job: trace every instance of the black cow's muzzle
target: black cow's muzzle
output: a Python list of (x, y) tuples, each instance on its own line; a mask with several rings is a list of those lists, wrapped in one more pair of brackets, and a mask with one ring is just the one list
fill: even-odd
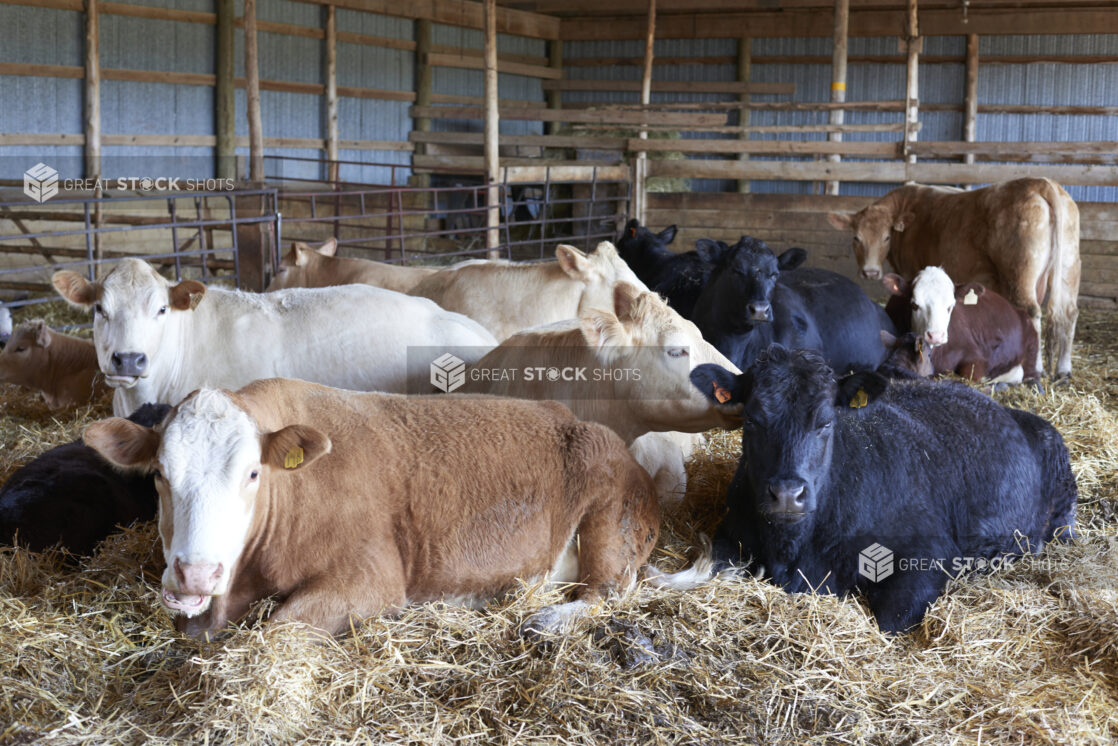
[(750, 303), (747, 305), (748, 319), (754, 322), (772, 322), (772, 310), (771, 303), (767, 302), (761, 303)]

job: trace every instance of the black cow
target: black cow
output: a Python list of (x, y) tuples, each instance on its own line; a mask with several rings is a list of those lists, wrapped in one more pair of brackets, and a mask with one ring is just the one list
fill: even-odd
[[(90, 554), (96, 545), (118, 526), (152, 519), (156, 513), (157, 500), (153, 477), (149, 474), (121, 472), (109, 464), (93, 449), (87, 446), (80, 439), (48, 451), (16, 471), (0, 490), (0, 540), (10, 544), (16, 542), (36, 552), (57, 544), (73, 554)], [(144, 404), (127, 419), (151, 428), (162, 421), (171, 407), (161, 404)]]
[(1072, 539), (1077, 491), (1063, 439), (1049, 423), (1031, 413), (1007, 408), (961, 383), (887, 380), (875, 372), (859, 372), (838, 381), (818, 353), (772, 346), (741, 376), (707, 363), (691, 372), (692, 383), (713, 401), (741, 403), (744, 423), (741, 461), (727, 494), (728, 512), (715, 535), (714, 556), (718, 567), (741, 565), (764, 574), (791, 593), (812, 590), (840, 594), (859, 588), (884, 631), (898, 632), (920, 623), (928, 606), (943, 592), (948, 578), (968, 569), (997, 566), (1025, 550), (1035, 552), (1052, 539)]
[(880, 339), (881, 329), (894, 333), (894, 327), (882, 308), (876, 304), (852, 281), (836, 273), (821, 269), (799, 267), (808, 258), (804, 249), (792, 248), (777, 256), (760, 241), (740, 242), (724, 256), (700, 294), (691, 317), (704, 337), (742, 370), (751, 365), (759, 353), (775, 342), (790, 348), (819, 350), (834, 370), (844, 373), (853, 370), (875, 370), (888, 355)]
[(632, 219), (627, 224), (616, 245), (620, 256), (646, 286), (664, 297), (672, 308), (686, 318), (690, 318), (696, 301), (719, 260), (731, 248), (722, 242), (709, 239), (698, 239), (695, 250), (675, 254), (668, 246), (676, 237), (677, 227), (672, 225), (657, 234), (640, 225), (638, 220)]

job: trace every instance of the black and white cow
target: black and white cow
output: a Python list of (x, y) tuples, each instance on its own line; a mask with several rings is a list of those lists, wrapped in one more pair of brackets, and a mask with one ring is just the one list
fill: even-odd
[[(157, 498), (153, 478), (150, 474), (124, 472), (109, 464), (93, 449), (78, 440), (49, 450), (16, 471), (0, 489), (0, 541), (11, 544), (15, 542), (34, 551), (40, 551), (56, 544), (74, 554), (90, 554), (96, 545), (118, 526), (152, 519), (156, 514)], [(162, 421), (171, 407), (161, 404), (144, 404), (127, 419), (147, 427), (153, 427)]]
[(676, 236), (677, 228), (673, 225), (656, 234), (632, 218), (627, 224), (616, 245), (620, 256), (647, 287), (665, 298), (670, 306), (685, 318), (690, 318), (695, 303), (719, 260), (731, 248), (722, 242), (710, 239), (699, 239), (694, 250), (677, 253), (668, 248)]
[(805, 250), (797, 248), (789, 249), (778, 256), (761, 241), (740, 242), (724, 255), (696, 302), (692, 319), (706, 339), (744, 371), (769, 344), (778, 343), (790, 348), (819, 350), (835, 372), (844, 373), (854, 370), (875, 370), (888, 355), (880, 337), (881, 329), (895, 334), (894, 326), (881, 307), (876, 304), (852, 281), (836, 273), (817, 268), (799, 267), (808, 258)]
[(764, 574), (789, 592), (817, 590), (837, 594), (861, 590), (883, 631), (902, 631), (920, 622), (928, 606), (942, 593), (949, 577), (968, 569), (995, 566), (1024, 551), (1036, 552), (1052, 539), (1072, 539), (1078, 493), (1062, 437), (1048, 422), (1030, 413), (1011, 409), (960, 383), (891, 382), (874, 372), (857, 372), (838, 381), (818, 353), (772, 346), (741, 376), (709, 363), (691, 371), (692, 383), (714, 401), (740, 403), (744, 422), (741, 461), (727, 494), (728, 512), (715, 535), (714, 558), (718, 566), (741, 565)]

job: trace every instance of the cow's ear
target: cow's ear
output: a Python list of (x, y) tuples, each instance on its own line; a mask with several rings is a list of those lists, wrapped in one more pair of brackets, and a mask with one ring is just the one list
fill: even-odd
[(875, 400), (886, 390), (889, 382), (887, 378), (873, 371), (859, 371), (840, 378), (837, 383), (837, 391), (835, 401), (836, 406), (841, 407), (862, 408)]
[(635, 306), (642, 292), (641, 289), (627, 282), (621, 281), (615, 284), (613, 288), (613, 297), (614, 315), (621, 321), (633, 321), (635, 317)]
[(36, 345), (43, 348), (49, 347), (51, 343), (51, 339), (50, 329), (43, 320), (34, 321), (35, 341)]
[(778, 266), (781, 271), (786, 271), (794, 269), (802, 265), (807, 260), (807, 251), (801, 248), (791, 248), (782, 253), (778, 257)]
[(666, 244), (672, 243), (676, 237), (678, 228), (673, 224), (664, 229), (658, 234), (658, 238)]
[(172, 309), (183, 311), (192, 310), (197, 307), (203, 298), (206, 291), (206, 286), (197, 280), (185, 280), (171, 287), (169, 292)]
[(330, 452), (332, 447), (330, 439), (320, 431), (308, 426), (292, 425), (265, 435), (262, 451), (262, 463), (276, 469), (291, 471), (306, 467), (322, 456)]
[(85, 444), (95, 450), (110, 463), (126, 468), (149, 467), (156, 458), (160, 442), (160, 435), (151, 429), (122, 418), (115, 417), (93, 423), (86, 428), (82, 437)]
[(696, 240), (695, 249), (697, 255), (705, 262), (713, 264), (718, 264), (727, 251), (728, 252), (730, 247), (722, 241), (706, 238), (701, 238)]
[(626, 224), (624, 231), (623, 238), (636, 238), (640, 227), (640, 222), (636, 219), (630, 219)]
[(915, 217), (914, 212), (908, 211), (901, 214), (896, 220), (893, 225), (893, 230), (899, 232), (903, 232), (913, 221)]
[(888, 350), (894, 350), (898, 345), (898, 337), (886, 330), (882, 329), (880, 332), (880, 338), (883, 346)]
[(691, 371), (690, 376), (691, 381), (698, 391), (713, 402), (719, 404), (744, 403), (744, 398), (739, 375), (735, 374), (719, 365), (707, 363), (699, 365)]
[(69, 303), (78, 308), (87, 309), (98, 300), (100, 293), (100, 285), (92, 282), (74, 271), (64, 270), (55, 273), (52, 277), (52, 284), (60, 295)]
[(828, 222), (835, 228), (839, 230), (853, 230), (853, 215), (849, 214), (835, 213), (828, 213), (827, 218)]
[(292, 264), (289, 266), (298, 267), (303, 267), (310, 263), (313, 257), (318, 252), (313, 248), (304, 242), (294, 242), (292, 248)]
[(957, 300), (962, 301), (969, 295), (973, 293), (971, 297), (975, 300), (986, 292), (986, 288), (983, 284), (976, 282), (969, 282), (957, 287), (955, 291), (955, 296)]
[(316, 248), (317, 253), (324, 256), (335, 256), (338, 248), (338, 244), (337, 239), (332, 237), (327, 240)]
[(887, 273), (882, 279), (882, 283), (886, 290), (892, 295), (896, 295), (901, 296), (906, 294), (910, 288), (909, 282), (899, 275), (894, 273)]
[(589, 271), (591, 263), (586, 254), (575, 247), (570, 245), (559, 245), (556, 249), (556, 256), (563, 271), (573, 279), (581, 280), (585, 279)]
[(294, 243), (290, 250), (283, 255), (280, 260), (280, 267), (291, 268), (297, 266), (299, 254)]
[(590, 309), (579, 316), (579, 323), (584, 339), (587, 345), (600, 351), (607, 348), (628, 346), (630, 340), (624, 327), (615, 315), (608, 311), (600, 309)]

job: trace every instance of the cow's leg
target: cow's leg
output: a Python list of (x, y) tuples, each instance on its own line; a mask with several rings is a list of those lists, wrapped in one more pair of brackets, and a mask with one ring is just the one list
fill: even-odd
[(358, 577), (343, 572), (317, 577), (305, 583), (288, 597), (270, 617), (272, 622), (297, 621), (332, 634), (341, 634), (360, 621), (388, 610), (402, 607), (407, 601), (401, 573), (371, 571)]
[(1060, 378), (1070, 377), (1072, 366), (1071, 360), (1072, 352), (1072, 342), (1074, 338), (1078, 314), (1077, 303), (1073, 300), (1063, 308), (1050, 307), (1044, 347), (1046, 362), (1050, 370), (1054, 369)]

